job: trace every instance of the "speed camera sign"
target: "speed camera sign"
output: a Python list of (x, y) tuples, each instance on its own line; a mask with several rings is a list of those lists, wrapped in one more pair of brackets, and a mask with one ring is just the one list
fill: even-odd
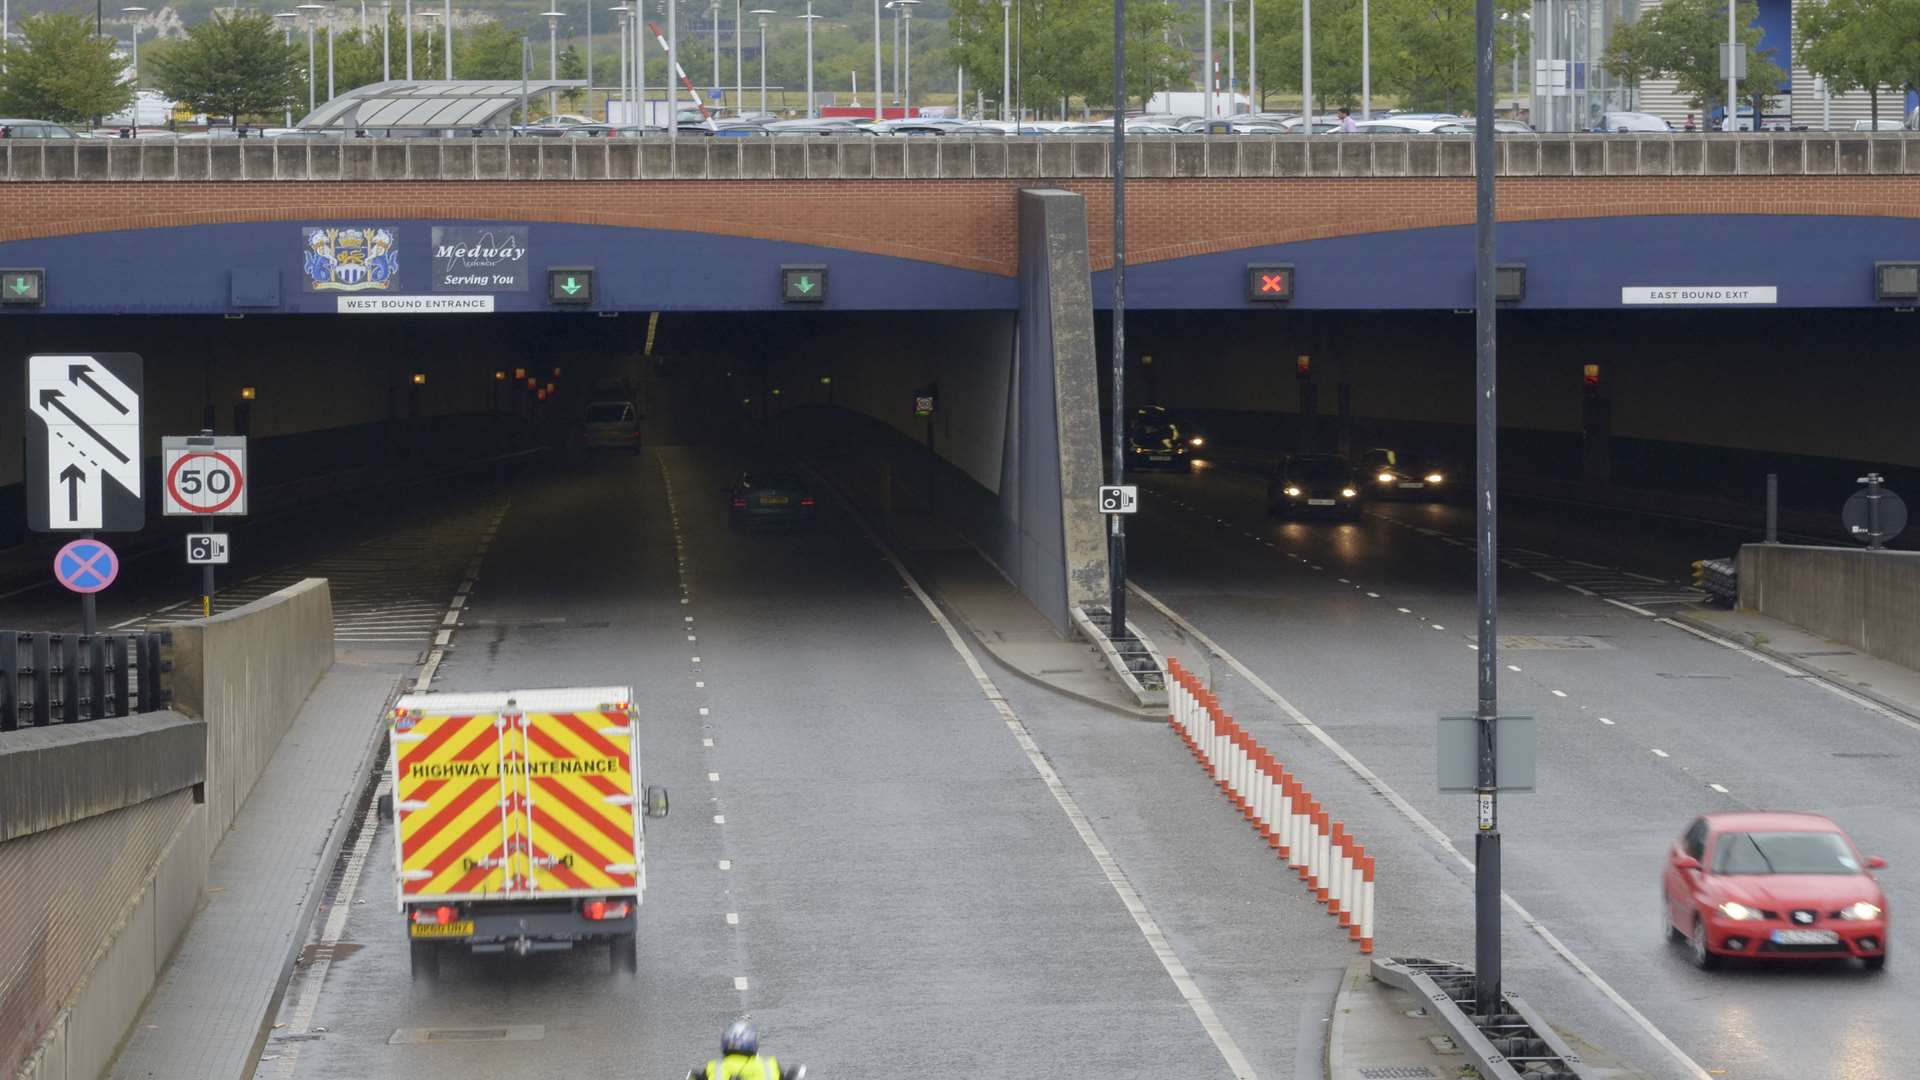
[(168, 437), (163, 440), (164, 513), (169, 516), (234, 516), (247, 514), (246, 440), (243, 436), (203, 436)]
[(1138, 498), (1136, 485), (1102, 485), (1099, 489), (1100, 510), (1104, 514), (1113, 514), (1120, 513), (1129, 514), (1137, 512)]

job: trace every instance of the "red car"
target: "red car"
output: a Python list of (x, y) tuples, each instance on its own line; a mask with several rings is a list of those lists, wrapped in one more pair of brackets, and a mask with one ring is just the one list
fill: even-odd
[(1670, 941), (1689, 941), (1695, 965), (1708, 970), (1718, 967), (1723, 957), (1832, 959), (1858, 957), (1868, 970), (1881, 970), (1887, 961), (1888, 902), (1870, 870), (1886, 866), (1883, 858), (1862, 856), (1840, 827), (1828, 818), (1810, 813), (1731, 812), (1707, 814), (1695, 820), (1671, 846), (1663, 876), (1663, 930)]

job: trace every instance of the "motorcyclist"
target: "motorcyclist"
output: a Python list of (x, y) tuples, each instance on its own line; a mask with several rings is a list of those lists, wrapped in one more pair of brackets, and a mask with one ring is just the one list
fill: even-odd
[(689, 1071), (688, 1080), (806, 1080), (806, 1067), (800, 1064), (782, 1071), (773, 1055), (760, 1055), (757, 1033), (754, 1027), (746, 1021), (735, 1021), (726, 1028), (721, 1040), (721, 1056)]

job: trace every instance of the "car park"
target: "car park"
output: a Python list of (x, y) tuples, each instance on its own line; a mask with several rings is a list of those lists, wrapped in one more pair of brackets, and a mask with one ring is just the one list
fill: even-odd
[(50, 121), (27, 119), (0, 119), (0, 138), (35, 139), (56, 139), (69, 140), (77, 138), (76, 134), (64, 125)]
[(1267, 496), (1267, 513), (1275, 516), (1323, 513), (1349, 517), (1357, 516), (1361, 499), (1361, 485), (1352, 463), (1345, 456), (1319, 453), (1290, 453), (1283, 457), (1269, 478)]
[(1603, 113), (1592, 130), (1596, 132), (1615, 133), (1667, 133), (1673, 130), (1672, 125), (1662, 117), (1649, 113), (1620, 111)]
[(1888, 901), (1871, 871), (1886, 866), (1882, 858), (1862, 855), (1838, 824), (1818, 814), (1744, 811), (1705, 814), (1694, 820), (1670, 846), (1662, 876), (1662, 930), (1669, 941), (1686, 941), (1696, 967), (1713, 970), (1727, 958), (1822, 960), (1858, 958), (1870, 972), (1884, 968), (1888, 958)]

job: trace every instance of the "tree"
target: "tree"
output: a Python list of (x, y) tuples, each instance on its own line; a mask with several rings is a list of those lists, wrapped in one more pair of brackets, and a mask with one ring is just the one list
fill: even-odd
[[(1019, 35), (1016, 92), (1024, 108), (1055, 109), (1063, 98), (1079, 98), (1091, 106), (1112, 106), (1113, 7), (1103, 0), (1016, 0)], [(1160, 90), (1189, 85), (1187, 54), (1165, 39), (1180, 10), (1171, 0), (1131, 0), (1127, 13), (1127, 92), (1130, 99), (1143, 99)], [(953, 41), (945, 56), (949, 64), (965, 68), (970, 80), (997, 99), (1003, 71), (1003, 9), (999, 0), (953, 0), (953, 15), (947, 26)]]
[[(1669, 0), (1642, 13), (1626, 44), (1608, 50), (1601, 62), (1611, 75), (1632, 83), (1651, 77), (1672, 78), (1705, 114), (1724, 104), (1725, 80), (1720, 73), (1720, 50), (1726, 39), (1726, 8), (1723, 0)], [(1756, 23), (1757, 7), (1753, 0), (1742, 0), (1736, 9), (1740, 42), (1749, 49), (1748, 74), (1741, 84), (1748, 92), (1757, 122), (1787, 74), (1771, 59), (1775, 51), (1757, 49), (1765, 33)]]
[(151, 65), (158, 90), (198, 112), (241, 119), (280, 111), (304, 95), (305, 47), (285, 44), (281, 29), (265, 14), (225, 14), (216, 12), (209, 20), (190, 28), (187, 39), (159, 56)]
[(113, 56), (114, 40), (95, 36), (92, 17), (69, 12), (36, 14), (19, 21), (15, 41), (4, 50), (6, 71), (0, 75), (0, 114), (73, 123), (119, 111), (133, 101), (134, 89), (121, 60)]
[[(1402, 105), (1413, 109), (1455, 112), (1470, 109), (1475, 97), (1475, 0), (1392, 0), (1374, 8), (1375, 43), (1374, 86), (1398, 97)], [(1495, 68), (1511, 56), (1514, 45), (1511, 35), (1495, 32)], [(1496, 0), (1496, 12), (1507, 18), (1515, 18), (1526, 7), (1525, 0)]]
[(1809, 71), (1824, 78), (1832, 94), (1866, 88), (1870, 96), (1870, 114), (1877, 129), (1880, 91), (1885, 85), (1912, 85), (1914, 70), (1903, 65), (1903, 53), (1912, 47), (1911, 26), (1902, 27), (1903, 15), (1910, 17), (1916, 5), (1879, 0), (1807, 0), (1798, 15), (1797, 25), (1802, 41), (1800, 58)]
[(459, 79), (518, 80), (522, 75), (522, 59), (523, 33), (497, 21), (488, 21), (456, 35), (455, 74)]

